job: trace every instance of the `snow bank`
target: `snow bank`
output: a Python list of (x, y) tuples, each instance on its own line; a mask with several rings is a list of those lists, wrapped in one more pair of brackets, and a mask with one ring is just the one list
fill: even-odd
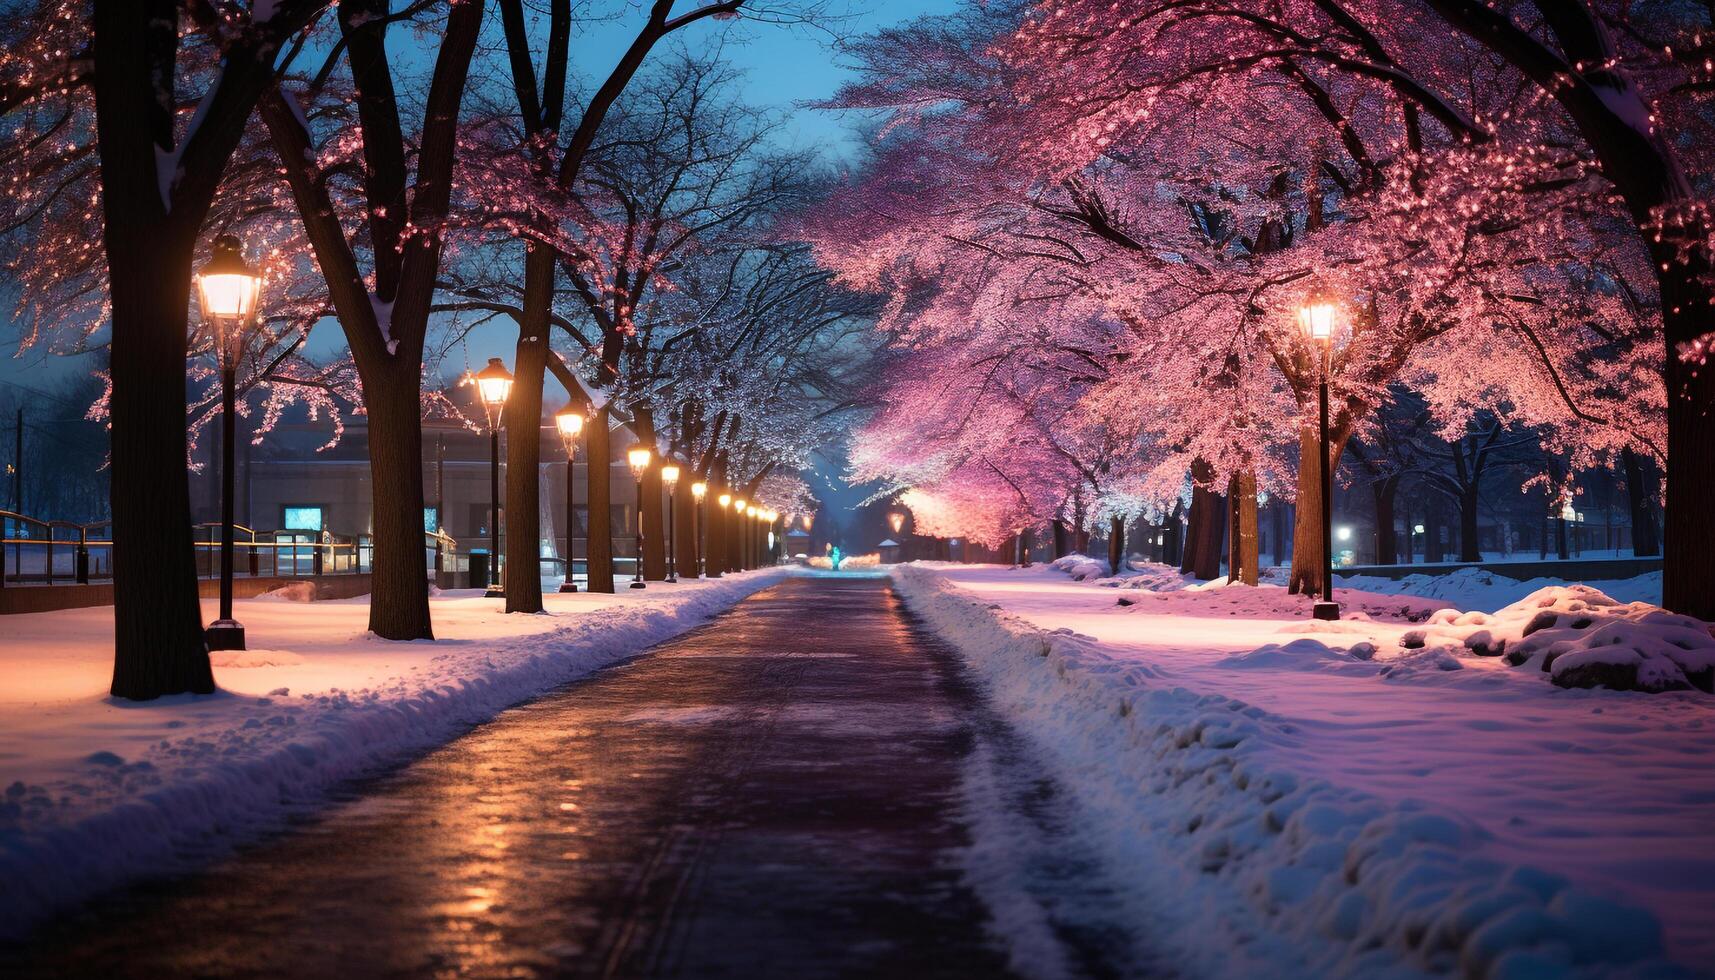
[(511, 706), (686, 631), (785, 574), (767, 570), (613, 596), (547, 595), (548, 615), (507, 616), (477, 592), (444, 593), (433, 600), (438, 641), (398, 644), (378, 640), (363, 630), (368, 607), (363, 601), (317, 602), (307, 607), (256, 599), (238, 604), (252, 642), (294, 646), (219, 654), (215, 667), (220, 693), (132, 704), (101, 697), (110, 656), (111, 610), (83, 610), (9, 617), (8, 634), (24, 641), (0, 659), (0, 936), (20, 935), (53, 911), (142, 876), (190, 868), (320, 802), (334, 784), (381, 770), (443, 741)]
[[(1411, 574), (1398, 579), (1366, 575), (1347, 576), (1336, 573), (1337, 584), (1342, 587), (1371, 593), (1409, 595), (1442, 600), (1466, 609), (1493, 609), (1517, 601), (1542, 588), (1566, 584), (1563, 580), (1541, 578), (1518, 580), (1482, 568), (1460, 567), (1433, 573)], [(1596, 581), (1586, 583), (1605, 593), (1628, 601), (1645, 601), (1659, 604), (1661, 597), (1661, 573), (1657, 571), (1627, 579)]]
[[(982, 599), (1017, 595), (1032, 619), (1096, 623), (1097, 606), (1072, 606), (1072, 597), (1023, 596), (1016, 578), (971, 576), (976, 596), (930, 570), (906, 566), (893, 573), (909, 607), (966, 655), (1002, 709), (1037, 740), (1090, 815), (1089, 830), (1133, 892), (1127, 897), (1155, 939), (1175, 946), (1193, 974), (1276, 976), (1462, 974), (1481, 977), (1635, 975), (1665, 969), (1662, 924), (1653, 912), (1508, 856), (1487, 827), (1454, 809), (1364, 793), (1357, 759), (1329, 758), (1318, 751), (1323, 727), (1224, 693), (1211, 693), (1209, 678), (1267, 678), (1270, 692), (1282, 683), (1270, 668), (1313, 669), (1344, 698), (1362, 695), (1349, 685), (1377, 683), (1383, 670), (1417, 667), (1433, 674), (1451, 657), (1442, 650), (1408, 652), (1390, 664), (1377, 664), (1374, 640), (1360, 640), (1342, 649), (1309, 637), (1236, 654), (1204, 655), (1203, 673), (1194, 674), (1174, 655), (1151, 661), (1068, 628), (1043, 629)], [(1678, 900), (1708, 900), (1707, 886)], [(1414, 760), (1401, 756), (1393, 768), (1409, 768)], [(1102, 616), (1133, 616), (1110, 607)], [(1201, 690), (1181, 682), (1195, 675)]]

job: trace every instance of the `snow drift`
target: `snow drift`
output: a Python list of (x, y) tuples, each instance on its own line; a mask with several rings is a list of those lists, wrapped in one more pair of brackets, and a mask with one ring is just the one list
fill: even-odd
[[(1462, 974), (1481, 977), (1674, 974), (1663, 958), (1663, 926), (1652, 913), (1535, 867), (1496, 858), (1484, 826), (1419, 801), (1389, 801), (1305, 774), (1265, 749), (1303, 750), (1307, 736), (1295, 722), (1237, 698), (1187, 689), (1151, 663), (1119, 657), (1089, 637), (1064, 629), (1048, 631), (978, 600), (929, 570), (906, 566), (893, 573), (908, 606), (965, 655), (1002, 709), (1041, 745), (1089, 815), (1089, 827), (1117, 874), (1130, 882), (1140, 922), (1188, 963), (1192, 974), (1272, 976)], [(1220, 669), (1252, 670), (1265, 662), (1302, 661), (1307, 669), (1377, 674), (1373, 643), (1337, 650), (1308, 637), (1227, 658)], [(1446, 653), (1439, 648), (1403, 658), (1433, 672)]]

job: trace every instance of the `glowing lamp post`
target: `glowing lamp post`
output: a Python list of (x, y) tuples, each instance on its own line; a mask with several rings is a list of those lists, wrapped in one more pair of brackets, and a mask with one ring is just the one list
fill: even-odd
[(500, 431), (504, 416), (504, 409), (514, 380), (499, 357), (489, 359), (487, 366), (474, 376), (479, 395), (486, 414), (491, 442), (490, 567), (487, 572), (486, 595), (490, 597), (504, 597), (500, 573), (500, 485), (501, 481), (499, 463)]
[(733, 524), (733, 537), (728, 538), (732, 545), (732, 560), (738, 570), (747, 570), (745, 542), (744, 544), (746, 502), (741, 498), (735, 497), (732, 504)]
[(569, 405), (555, 415), (556, 429), (566, 453), (567, 466), (566, 506), (567, 510), (566, 533), (565, 576), (560, 589), (561, 593), (574, 593), (578, 591), (574, 580), (576, 515), (575, 510), (575, 461), (576, 445), (582, 431), (584, 418)]
[[(715, 499), (720, 509), (721, 528), (719, 532), (719, 542), (720, 556), (711, 576), (716, 577), (723, 573), (733, 570), (733, 553), (731, 545), (732, 525), (731, 505), (734, 499), (730, 493), (722, 493)], [(715, 544), (711, 539), (711, 549)]]
[(667, 568), (666, 583), (677, 583), (676, 568), (674, 516), (675, 490), (680, 474), (680, 467), (675, 464), (666, 464), (661, 469), (661, 477), (668, 494), (667, 517), (667, 537), (666, 546)]
[(629, 586), (632, 589), (642, 589), (646, 587), (642, 574), (644, 538), (643, 529), (643, 489), (642, 480), (651, 460), (651, 451), (647, 448), (639, 446), (628, 450), (628, 463), (633, 474), (636, 491), (636, 554), (634, 564), (634, 577)]
[(219, 618), (205, 630), (206, 642), (210, 650), (240, 650), (245, 648), (244, 628), (233, 617), (233, 586), (236, 402), (235, 381), (236, 363), (242, 353), (245, 337), (256, 317), (262, 277), (243, 260), (241, 242), (233, 235), (221, 235), (213, 241), (211, 258), (194, 276), (202, 317), (211, 324), (221, 374), (223, 407), (222, 444), (222, 525)]
[(747, 568), (755, 568), (760, 566), (760, 555), (757, 547), (756, 536), (758, 509), (754, 504), (749, 504), (742, 510), (748, 522), (744, 527), (744, 536), (745, 560)]
[(694, 577), (704, 577), (706, 566), (706, 543), (703, 539), (706, 525), (706, 506), (707, 484), (702, 481), (696, 481), (690, 486), (693, 497), (693, 517), (692, 540), (694, 564), (692, 570)]
[(1323, 599), (1313, 605), (1313, 618), (1320, 620), (1339, 620), (1339, 605), (1334, 601), (1331, 511), (1329, 409), (1329, 380), (1336, 314), (1334, 303), (1319, 295), (1313, 295), (1298, 312), (1299, 326), (1306, 339), (1317, 351), (1319, 363), (1319, 447), (1323, 560)]

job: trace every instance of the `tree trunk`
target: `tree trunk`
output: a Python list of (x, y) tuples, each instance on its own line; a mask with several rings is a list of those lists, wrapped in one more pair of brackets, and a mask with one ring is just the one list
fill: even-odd
[(1459, 503), (1460, 515), (1460, 562), (1478, 562), (1482, 560), (1478, 531), (1479, 486), (1474, 479), (1471, 484), (1462, 490)]
[(603, 406), (585, 425), (587, 501), (586, 558), (587, 592), (612, 594), (615, 590), (613, 531), (611, 524), (611, 440), (609, 427), (610, 410)]
[(1273, 496), (1270, 505), (1273, 541), (1271, 557), (1274, 565), (1285, 565), (1289, 559), (1287, 520), (1287, 504), (1281, 497)]
[(1230, 581), (1253, 586), (1258, 585), (1259, 575), (1258, 518), (1256, 502), (1256, 484), (1254, 472), (1246, 471), (1232, 477), (1229, 484), (1228, 505), (1229, 522), (1228, 537), (1228, 565)]
[(1126, 550), (1125, 531), (1125, 523), (1122, 518), (1115, 516), (1110, 518), (1108, 549), (1108, 558), (1110, 569), (1110, 574), (1117, 575), (1124, 569), (1124, 562)]
[(1445, 560), (1445, 555), (1441, 532), (1442, 526), (1442, 505), (1439, 497), (1432, 494), (1425, 502), (1425, 533), (1424, 550), (1426, 563), (1438, 563)]
[(1638, 557), (1658, 555), (1660, 549), (1657, 524), (1653, 504), (1655, 478), (1653, 465), (1646, 470), (1645, 461), (1629, 448), (1624, 449), (1622, 455), (1630, 508), (1632, 545), (1633, 554)]
[[(1293, 538), (1293, 554), (1289, 577), (1289, 593), (1319, 596), (1323, 590), (1323, 571), (1325, 559), (1323, 547), (1321, 484), (1318, 472), (1319, 446), (1319, 432), (1316, 426), (1302, 426), (1300, 430), (1300, 464), (1298, 469)], [(1329, 451), (1329, 487), (1333, 487), (1333, 477), (1337, 472), (1346, 437), (1337, 430), (1332, 433)]]
[(1034, 546), (1032, 530), (1028, 527), (1019, 531), (1020, 545), (1020, 567), (1029, 568), (1032, 564), (1032, 550)]
[(1398, 564), (1398, 553), (1394, 510), (1398, 484), (1396, 479), (1388, 478), (1376, 481), (1371, 485), (1374, 508), (1376, 532), (1376, 563), (1383, 565)]
[(420, 419), (421, 399), (419, 375), (414, 364), (399, 361), (363, 377), (369, 436), (374, 552), (369, 627), (379, 637), (395, 640), (432, 639), (433, 634), (428, 601), (425, 550), (423, 460)]
[(1182, 569), (1198, 578), (1207, 580), (1219, 577), (1226, 520), (1225, 510), (1226, 504), (1223, 496), (1208, 489), (1208, 483), (1214, 479), (1212, 466), (1201, 460), (1194, 460), (1191, 468), (1193, 487), (1192, 502), (1185, 546)]
[(555, 252), (530, 242), (526, 247), (525, 295), (514, 364), (514, 379), (505, 409), (508, 437), (506, 450), (507, 480), (505, 491), (505, 560), (512, 573), (505, 577), (505, 612), (535, 613), (543, 610), (540, 580), (540, 429), (550, 324), (548, 316), (553, 288)]
[(1054, 558), (1058, 559), (1066, 556), (1071, 550), (1068, 529), (1063, 520), (1056, 518), (1053, 522), (1053, 538)]
[(214, 689), (200, 609), (190, 514), (185, 408), (186, 318), (192, 262), (190, 242), (166, 242), (114, 218), (118, 208), (110, 189), (106, 240), (112, 301), (110, 477), (113, 539), (115, 661), (110, 692), (117, 697), (140, 701), (182, 692), (211, 693)]

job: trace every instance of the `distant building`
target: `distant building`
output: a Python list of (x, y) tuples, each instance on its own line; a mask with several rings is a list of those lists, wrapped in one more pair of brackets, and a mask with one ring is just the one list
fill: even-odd
[[(328, 424), (305, 421), (278, 424), (257, 447), (240, 438), (236, 520), (257, 531), (291, 530), (322, 531), (367, 538), (374, 530), (366, 419), (358, 415), (348, 417), (339, 444), (321, 451), (329, 437)], [(425, 530), (443, 529), (457, 541), (459, 551), (487, 551), (490, 527), (490, 437), (457, 421), (423, 421)], [(534, 436), (540, 440), (541, 486), (540, 504), (541, 554), (547, 558), (566, 555), (566, 456), (551, 419), (546, 417)], [(635, 555), (635, 485), (625, 461), (625, 451), (637, 441), (626, 426), (615, 425), (611, 439), (610, 514), (616, 557)], [(218, 464), (206, 447), (218, 444), (218, 428), (205, 438), (196, 456), (206, 464), (192, 479), (197, 522), (219, 521)], [(586, 556), (588, 482), (587, 461), (580, 452), (575, 468), (577, 508), (572, 536), (579, 561)], [(505, 441), (512, 434), (503, 432), (501, 468), (505, 480)]]

